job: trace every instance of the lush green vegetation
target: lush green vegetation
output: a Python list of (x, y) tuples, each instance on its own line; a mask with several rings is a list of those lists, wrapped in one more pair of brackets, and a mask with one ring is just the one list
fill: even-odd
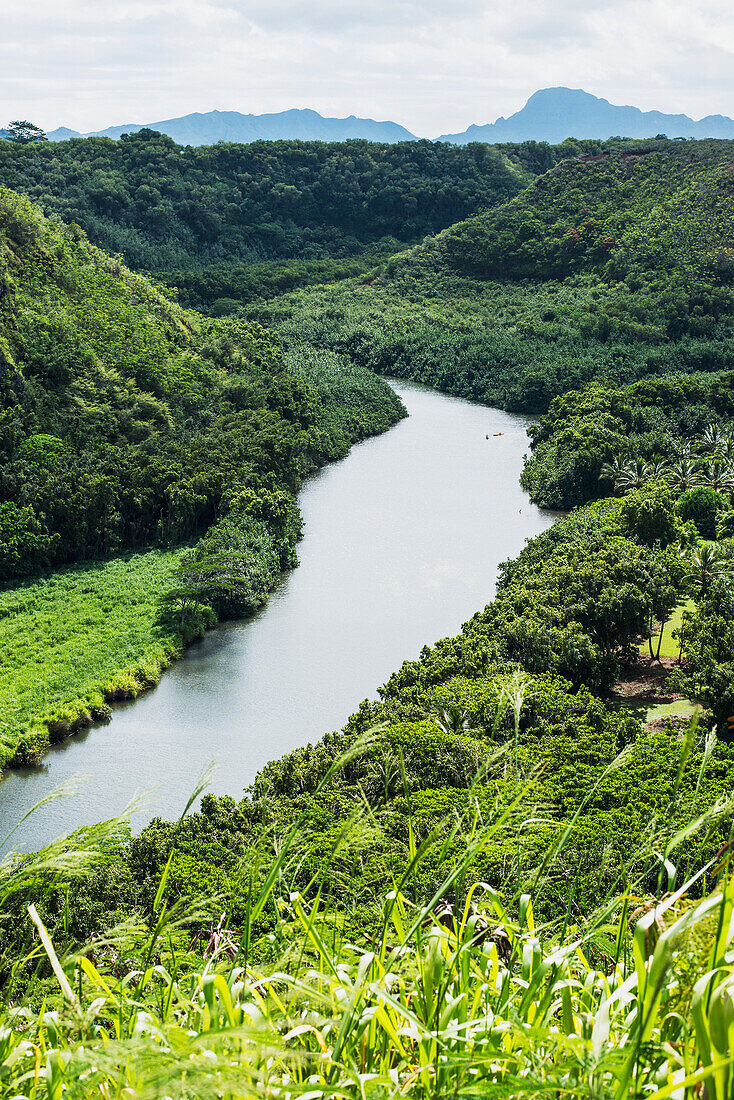
[[(701, 900), (701, 874), (686, 881), (673, 863), (682, 838), (654, 822), (649, 849), (638, 852), (640, 871), (661, 858), (650, 851), (659, 842), (667, 864), (654, 896), (639, 903), (636, 879), (597, 895), (592, 914), (579, 918), (571, 893), (561, 921), (542, 923), (527, 894), (502, 898), (489, 884), (474, 882), (474, 866), (502, 832), (513, 833), (518, 853), (524, 850), (523, 813), (508, 827), (534, 779), (514, 762), (515, 797), (486, 807), (473, 789), (463, 817), (441, 809), (433, 823), (411, 819), (426, 834), (409, 836), (407, 864), (399, 868), (387, 893), (383, 882), (372, 934), (345, 941), (341, 920), (326, 909), (316, 879), (339, 868), (355, 843), (362, 850), (373, 822), (359, 809), (335, 832), (306, 893), (295, 886), (304, 857), (297, 844), (305, 817), (297, 816), (273, 857), (266, 844), (255, 864), (240, 866), (249, 901), (236, 930), (215, 917), (207, 929), (202, 911), (176, 894), (187, 864), (175, 832), (168, 843), (165, 869), (138, 920), (118, 925), (78, 950), (60, 921), (49, 939), (44, 915), (57, 883), (67, 883), (65, 914), (73, 922), (83, 906), (76, 889), (107, 869), (119, 844), (119, 826), (100, 827), (3, 870), (0, 899), (7, 911), (33, 899), (17, 935), (39, 934), (27, 960), (37, 970), (36, 989), (4, 1007), (0, 1073), (3, 1094), (11, 1097), (168, 1096), (193, 1097), (317, 1096), (432, 1097), (501, 1093), (514, 1096), (671, 1097), (704, 1088), (712, 1100), (730, 1096), (733, 1055), (730, 1026), (732, 889), (726, 854), (705, 864)], [(431, 847), (454, 854), (427, 902), (415, 904), (420, 869)], [(560, 832), (533, 887), (538, 898), (572, 834)], [(267, 938), (268, 963), (260, 961), (256, 928), (271, 910), (274, 931)], [(685, 832), (705, 831), (711, 818), (695, 814), (694, 795)], [(192, 939), (184, 925), (201, 928)]]
[[(285, 1085), (296, 1094), (383, 1095), (506, 1089), (520, 1096), (551, 1088), (559, 1095), (632, 1096), (667, 1096), (706, 1080), (709, 1095), (728, 1097), (732, 1055), (724, 1016), (731, 983), (728, 845), (732, 824), (732, 758), (726, 744), (694, 724), (681, 739), (672, 728), (645, 730), (629, 710), (610, 708), (580, 684), (590, 674), (601, 691), (682, 598), (695, 594), (681, 622), (707, 607), (698, 576), (677, 553), (682, 538), (700, 552), (707, 546), (678, 513), (682, 492), (649, 478), (643, 484), (571, 514), (504, 566), (497, 599), (455, 638), (443, 640), (395, 673), (375, 703), (364, 703), (345, 729), (267, 766), (243, 801), (205, 796), (200, 810), (175, 824), (155, 820), (136, 838), (114, 821), (2, 868), (5, 994), (2, 1082), (10, 1095), (28, 1095), (36, 1079), (63, 1097), (127, 1087), (141, 1095), (254, 1096)], [(37, 943), (39, 928), (50, 931), (52, 944)]]
[(475, 145), (468, 149), (422, 141), (387, 146), (358, 140), (331, 144), (288, 141), (183, 148), (164, 135), (145, 130), (116, 142), (104, 137), (29, 146), (0, 141), (0, 183), (34, 198), (46, 213), (80, 225), (96, 244), (123, 257), (131, 267), (157, 272), (166, 283), (180, 287), (182, 304), (219, 315), (230, 313), (235, 304), (283, 293), (299, 286), (332, 281), (363, 273), (399, 249), (518, 193), (521, 187), (562, 160), (620, 144), (569, 140), (556, 147), (534, 142), (497, 146)]
[(224, 492), (235, 481), (262, 483), (269, 477), (295, 489), (299, 480), (299, 458), (316, 415), (315, 396), (283, 367), (275, 339), (256, 326), (213, 326), (179, 310), (151, 285), (89, 246), (82, 234), (45, 220), (27, 200), (5, 191), (0, 198), (3, 292), (0, 307), (3, 364), (2, 475), (2, 572), (5, 577), (158, 539), (169, 542), (189, 537), (211, 524), (221, 506)]
[[(500, 1088), (517, 1095), (640, 1096), (666, 1097), (706, 1079), (709, 1095), (727, 1097), (733, 1058), (725, 1016), (731, 984), (729, 840), (732, 822), (732, 759), (725, 743), (693, 725), (681, 739), (670, 729), (646, 732), (626, 709), (612, 709), (556, 672), (559, 654), (581, 676), (590, 650), (610, 673), (653, 617), (687, 588), (675, 551), (682, 530), (671, 489), (651, 482), (561, 520), (505, 567), (496, 604), (392, 676), (378, 703), (364, 704), (345, 729), (267, 766), (244, 801), (206, 796), (199, 811), (174, 824), (155, 820), (136, 838), (114, 821), (2, 868), (4, 983), (6, 1036), (1, 1069), (8, 1095), (27, 1095), (35, 1079), (65, 1097), (127, 1087), (140, 1095), (255, 1096), (286, 1086), (292, 1094), (374, 1096), (470, 1094)], [(35, 941), (41, 927), (53, 943)]]
[[(186, 640), (218, 616), (247, 614), (263, 603), (282, 569), (293, 566), (301, 522), (292, 497), (306, 475), (323, 462), (345, 456), (353, 442), (389, 428), (405, 411), (385, 382), (329, 352), (293, 347), (286, 365), (275, 337), (255, 324), (211, 321), (180, 309), (163, 292), (90, 245), (80, 230), (47, 219), (23, 197), (3, 190), (0, 201), (0, 580), (6, 582), (86, 559), (106, 559), (1, 592), (2, 744), (0, 764), (34, 758), (53, 738), (108, 712), (107, 701), (151, 683)], [(208, 531), (199, 548), (187, 556), (171, 549)], [(187, 600), (192, 570), (197, 573), (196, 600)], [(108, 560), (133, 548), (140, 552), (133, 558)]]
[[(34, 930), (41, 937), (28, 956), (38, 975), (36, 992), (8, 1004), (3, 1013), (0, 1083), (8, 1097), (168, 1096), (233, 1098), (262, 1096), (427, 1097), (470, 1095), (640, 1097), (662, 1100), (704, 1088), (712, 1100), (730, 1096), (733, 1054), (730, 1021), (732, 889), (727, 855), (705, 864), (710, 884), (698, 901), (702, 877), (679, 878), (674, 861), (681, 837), (657, 826), (650, 830), (651, 845), (660, 843), (667, 868), (654, 895), (640, 904), (636, 880), (598, 895), (591, 915), (578, 918), (572, 892), (561, 921), (541, 923), (528, 894), (503, 899), (489, 884), (474, 882), (474, 867), (517, 811), (533, 779), (514, 763), (515, 797), (488, 807), (470, 790), (463, 818), (441, 808), (433, 824), (413, 818), (425, 838), (410, 833), (407, 859), (376, 907), (374, 933), (346, 941), (340, 919), (325, 909), (315, 878), (339, 869), (352, 846), (363, 848), (372, 823), (359, 809), (336, 831), (307, 892), (297, 889), (293, 871), (304, 865), (298, 842), (304, 816), (297, 816), (275, 855), (241, 868), (249, 903), (236, 930), (215, 918), (207, 929), (196, 906), (177, 897), (176, 879), (187, 866), (174, 832), (164, 870), (138, 921), (119, 925), (78, 950), (59, 921), (50, 939), (42, 912), (58, 882), (70, 884), (65, 912), (73, 922), (83, 905), (76, 892), (107, 867), (120, 839), (114, 823), (2, 870), (2, 908), (13, 910), (33, 898), (18, 935)], [(454, 854), (427, 902), (413, 900), (423, 860), (432, 847)], [(537, 899), (570, 837), (560, 832), (534, 885)], [(275, 930), (268, 938), (269, 963), (259, 962), (255, 929), (270, 910)], [(707, 816), (696, 815), (693, 796), (686, 833), (706, 830)], [(523, 853), (525, 828), (513, 829), (517, 851)], [(651, 863), (649, 850), (638, 852), (641, 871)], [(202, 928), (193, 938), (182, 930), (186, 922)]]
[(733, 142), (629, 142), (621, 149), (561, 162), (510, 201), (431, 238), (362, 278), (323, 288), (303, 289), (257, 307), (257, 314), (289, 339), (294, 335), (331, 347), (376, 371), (414, 379), (460, 395), (516, 411), (543, 412), (555, 396), (599, 378), (619, 387), (656, 375), (722, 371), (729, 366), (734, 304), (730, 267), (734, 236), (731, 210)]
[[(290, 493), (312, 464), (343, 452), (360, 433), (384, 428), (397, 413), (364, 367), (419, 379), (452, 392), (545, 414), (534, 428), (525, 482), (538, 502), (576, 509), (502, 566), (496, 599), (451, 638), (442, 639), (396, 671), (375, 701), (363, 703), (345, 728), (267, 765), (241, 801), (209, 795), (178, 823), (155, 820), (135, 838), (119, 823), (84, 831), (46, 852), (0, 865), (4, 1015), (0, 1067), (8, 1095), (117, 1095), (468, 1096), (500, 1091), (507, 1096), (667, 1097), (732, 1095), (731, 850), (734, 762), (727, 719), (734, 711), (734, 540), (731, 340), (732, 142), (655, 142), (594, 151), (598, 159), (562, 162), (516, 197), (353, 280), (251, 303), (245, 316), (221, 324), (185, 314), (150, 287), (146, 315), (182, 323), (194, 368), (211, 381), (199, 419), (183, 420), (167, 389), (150, 391), (182, 426), (205, 432), (260, 393), (270, 416), (262, 435), (247, 435), (247, 474), (214, 459), (216, 492), (192, 550), (151, 554), (149, 570), (171, 570), (157, 620), (143, 617), (143, 631), (194, 631), (208, 614), (242, 614), (263, 599), (277, 571), (291, 561), (299, 522)], [(702, 723), (643, 721), (609, 692), (644, 661), (664, 660), (683, 713), (702, 703)], [(27, 465), (62, 466), (66, 438), (38, 422), (14, 443)], [(42, 620), (39, 589), (27, 584), (26, 591), (28, 624)], [(246, 317), (258, 317), (281, 331), (286, 354)], [(33, 683), (28, 657), (9, 667), (18, 682)], [(17, 359), (32, 342), (30, 323), (9, 350)], [(249, 397), (239, 406), (229, 397), (234, 373)], [(74, 691), (89, 710), (95, 684)], [(11, 260), (22, 247), (8, 234)], [(113, 440), (121, 421), (113, 403)]]
[[(3, 357), (0, 489), (0, 576), (10, 577), (78, 558), (112, 553), (151, 541), (176, 542), (202, 531), (229, 507), (228, 495), (243, 490), (297, 489), (306, 469), (345, 450), (357, 438), (389, 426), (400, 414), (400, 404), (388, 387), (365, 379), (347, 405), (338, 444), (320, 419), (325, 400), (330, 421), (346, 396), (342, 380), (337, 404), (331, 396), (327, 370), (309, 358), (320, 378), (323, 397), (305, 381), (306, 364), (298, 375), (285, 368), (276, 339), (256, 325), (236, 321), (215, 323), (182, 311), (153, 286), (90, 246), (80, 232), (43, 219), (35, 207), (10, 192), (0, 193), (0, 353)], [(362, 414), (364, 393), (373, 397)]]
[(415, 241), (517, 193), (527, 178), (521, 164), (489, 146), (476, 146), (469, 150), (423, 141), (384, 145), (358, 140), (336, 143), (284, 141), (182, 148), (166, 135), (144, 130), (117, 141), (99, 138), (27, 145), (0, 141), (0, 182), (28, 195), (48, 213), (81, 225), (95, 243), (111, 252), (120, 252), (131, 266), (156, 271), (187, 269), (233, 261), (258, 261), (289, 258), (314, 259), (348, 256), (385, 239), (388, 244)]
[(255, 300), (277, 297), (301, 286), (329, 284), (366, 273), (389, 257), (395, 250), (395, 245), (385, 251), (364, 252), (342, 258), (277, 260), (258, 263), (233, 263), (210, 265), (198, 270), (165, 272), (159, 277), (178, 288), (180, 304), (200, 310), (213, 316), (226, 316), (237, 311), (241, 306)]
[(43, 580), (30, 581), (0, 592), (0, 647), (2, 675), (0, 679), (0, 712), (3, 724), (0, 763), (28, 761), (73, 730), (110, 716), (110, 700), (130, 698), (159, 679), (161, 670), (180, 652), (181, 635), (173, 623), (166, 623), (161, 617), (161, 599), (170, 591), (172, 573), (183, 551), (154, 551), (62, 570)]
[[(565, 506), (612, 492), (624, 497), (623, 510), (638, 493), (668, 493), (674, 503), (667, 508), (669, 520), (683, 526), (677, 535), (687, 589), (695, 598), (695, 606), (686, 608), (674, 634), (684, 663), (671, 678), (672, 684), (711, 709), (721, 731), (734, 713), (734, 636), (731, 629), (734, 544), (734, 481), (731, 398), (733, 375), (728, 371), (717, 375), (678, 376), (647, 380), (623, 389), (597, 384), (553, 400), (548, 413), (532, 430), (534, 453), (522, 476), (525, 486), (541, 502)], [(661, 539), (657, 518), (651, 530)]]
[[(728, 427), (734, 415), (734, 373), (726, 371), (712, 375), (706, 372), (646, 379), (625, 388), (601, 382), (554, 399), (546, 415), (530, 429), (533, 453), (523, 475), (523, 483), (536, 501), (546, 507), (569, 508), (610, 492), (617, 478), (612, 470), (608, 479), (601, 475), (606, 466), (617, 458), (622, 465), (642, 463), (634, 476), (640, 484), (651, 475), (670, 478), (672, 484), (685, 491), (714, 476), (715, 487), (721, 488), (715, 478), (730, 458), (719, 455), (716, 428)], [(702, 438), (707, 429), (715, 431), (708, 443)], [(718, 469), (711, 468), (711, 462), (720, 464)]]

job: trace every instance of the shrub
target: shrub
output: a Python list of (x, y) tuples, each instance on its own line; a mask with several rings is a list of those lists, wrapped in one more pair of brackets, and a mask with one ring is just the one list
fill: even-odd
[(702, 538), (714, 539), (716, 535), (717, 512), (727, 508), (727, 504), (723, 497), (712, 488), (705, 486), (701, 486), (687, 490), (682, 494), (677, 503), (677, 511), (683, 521), (693, 521)]

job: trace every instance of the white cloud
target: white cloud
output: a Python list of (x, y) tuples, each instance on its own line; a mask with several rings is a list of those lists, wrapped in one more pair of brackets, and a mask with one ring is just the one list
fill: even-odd
[(41, 0), (23, 6), (16, 0), (0, 0), (0, 120), (26, 116), (49, 128), (63, 123), (85, 131), (119, 122), (150, 121), (215, 107), (257, 112), (307, 105), (330, 115), (356, 114), (400, 121), (416, 133), (429, 136), (513, 113), (536, 88), (559, 84), (583, 88), (614, 101), (692, 114), (734, 113), (734, 21), (724, 0), (506, 0), (241, 0)]

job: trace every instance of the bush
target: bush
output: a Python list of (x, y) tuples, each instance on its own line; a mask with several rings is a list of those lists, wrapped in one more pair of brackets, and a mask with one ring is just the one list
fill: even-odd
[(626, 534), (648, 546), (659, 544), (664, 547), (678, 540), (681, 535), (682, 525), (675, 513), (675, 501), (673, 491), (665, 485), (658, 482), (649, 482), (639, 489), (631, 491), (625, 496), (620, 509), (620, 517), (626, 528)]
[(700, 486), (689, 490), (682, 494), (677, 503), (677, 511), (683, 521), (693, 521), (701, 537), (707, 539), (712, 539), (716, 538), (717, 522), (717, 513), (727, 508), (727, 503), (722, 496), (710, 487)]

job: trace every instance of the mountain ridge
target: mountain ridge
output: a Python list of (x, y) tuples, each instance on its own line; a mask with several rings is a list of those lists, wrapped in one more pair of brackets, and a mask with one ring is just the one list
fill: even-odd
[(443, 135), (436, 140), (461, 145), (476, 142), (498, 143), (532, 140), (557, 144), (570, 137), (607, 139), (611, 137), (648, 138), (663, 134), (670, 138), (734, 138), (734, 119), (720, 115), (709, 115), (697, 121), (684, 114), (668, 114), (658, 111), (643, 111), (636, 107), (616, 105), (582, 90), (560, 86), (540, 90), (530, 96), (523, 108), (506, 118), (502, 115), (493, 123), (471, 125), (463, 132)]
[(143, 129), (152, 129), (165, 134), (181, 144), (198, 145), (212, 144), (221, 140), (247, 144), (259, 140), (275, 140), (340, 141), (359, 138), (388, 143), (416, 140), (416, 136), (395, 122), (361, 118), (351, 115), (346, 118), (324, 117), (314, 110), (294, 108), (286, 111), (258, 115), (229, 111), (194, 112), (188, 115), (156, 122), (122, 124), (87, 133), (80, 133), (62, 126), (48, 133), (49, 141), (60, 141), (78, 138), (106, 136), (116, 140), (124, 134), (136, 133)]
[[(559, 86), (539, 90), (532, 94), (521, 109), (507, 117), (499, 116), (493, 123), (471, 124), (462, 132), (444, 134), (432, 140), (459, 145), (481, 142), (492, 144), (534, 141), (558, 144), (569, 138), (603, 140), (611, 137), (648, 138), (663, 134), (670, 138), (734, 138), (734, 119), (720, 114), (711, 114), (697, 120), (683, 113), (671, 114), (655, 110), (645, 111), (631, 105), (618, 105), (580, 89)], [(350, 115), (344, 118), (327, 117), (310, 108), (293, 108), (288, 110), (257, 115), (231, 111), (196, 112), (156, 122), (123, 124), (85, 133), (62, 126), (46, 133), (51, 142), (105, 136), (117, 140), (124, 135), (150, 129), (167, 135), (181, 145), (201, 146), (223, 141), (247, 144), (257, 141), (294, 140), (334, 142), (358, 139), (390, 144), (423, 139), (400, 124), (390, 120), (379, 121)], [(0, 128), (0, 139), (7, 138), (7, 131)]]

